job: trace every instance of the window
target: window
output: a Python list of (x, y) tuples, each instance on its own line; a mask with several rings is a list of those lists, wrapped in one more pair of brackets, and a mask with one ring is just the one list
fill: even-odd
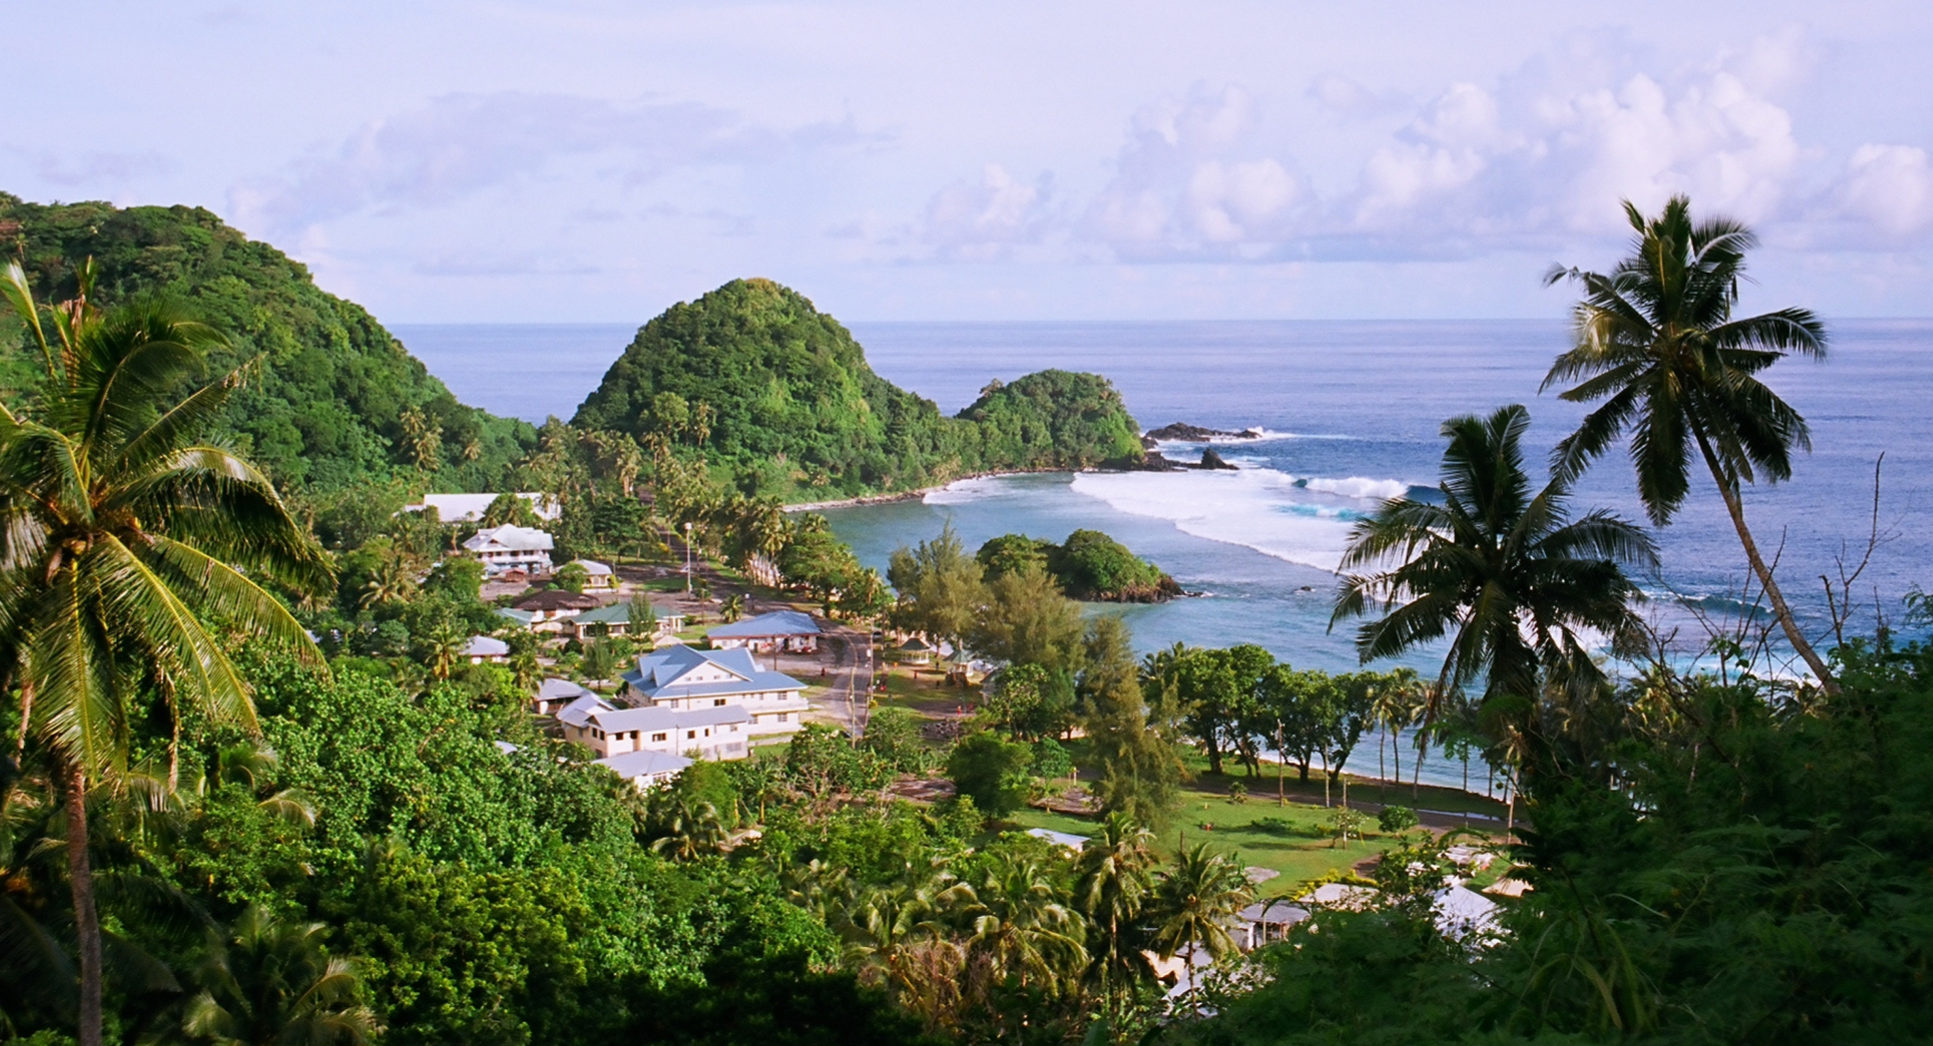
[(667, 740), (667, 732), (654, 732), (651, 739), (655, 742), (662, 742)]
[(777, 721), (782, 722), (787, 722), (789, 719), (789, 713), (781, 712), (777, 716)]
[(727, 701), (723, 698), (718, 698), (713, 700), (713, 706), (717, 707), (726, 705)]
[(687, 739), (695, 739), (696, 735), (696, 730), (687, 730)]

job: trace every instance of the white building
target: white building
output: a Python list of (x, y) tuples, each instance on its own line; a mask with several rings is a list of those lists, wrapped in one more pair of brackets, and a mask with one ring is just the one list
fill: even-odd
[(504, 641), (488, 636), (477, 635), (470, 638), (461, 655), (473, 664), (486, 663), (502, 663), (507, 662), (510, 651), (508, 646)]
[(623, 675), (625, 700), (644, 707), (684, 710), (741, 706), (750, 716), (749, 732), (754, 736), (793, 733), (802, 727), (803, 716), (810, 706), (803, 696), (804, 684), (784, 673), (759, 669), (746, 649), (702, 651), (677, 643), (638, 657), (636, 667)]
[[(478, 522), (491, 504), (501, 495), (497, 493), (446, 493), (442, 494), (426, 494), (422, 502), (405, 506), (404, 511), (420, 512), (430, 508), (437, 509), (440, 521), (447, 524)], [(529, 502), (538, 519), (548, 522), (559, 518), (559, 509), (555, 499), (549, 495), (537, 492), (517, 492), (516, 496)]]
[(817, 650), (821, 629), (809, 614), (792, 610), (781, 610), (758, 615), (710, 629), (706, 637), (711, 646), (717, 649), (747, 648), (761, 652), (785, 651), (810, 653)]
[(506, 524), (498, 527), (482, 529), (463, 543), (463, 548), (484, 563), (486, 575), (495, 575), (511, 569), (520, 569), (535, 573), (548, 572), (551, 567), (550, 552), (554, 546), (551, 535), (545, 531)]
[(638, 751), (721, 760), (744, 758), (747, 753), (751, 717), (743, 707), (732, 705), (686, 709), (651, 707), (624, 708), (616, 706), (591, 693), (562, 708), (556, 715), (566, 740), (584, 744), (605, 760)]
[(596, 760), (597, 764), (611, 769), (623, 779), (632, 783), (642, 792), (662, 784), (668, 783), (694, 761), (687, 757), (646, 750), (639, 750)]

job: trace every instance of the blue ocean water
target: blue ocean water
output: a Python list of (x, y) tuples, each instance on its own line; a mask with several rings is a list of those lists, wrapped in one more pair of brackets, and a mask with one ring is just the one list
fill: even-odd
[[(893, 548), (932, 536), (950, 520), (970, 546), (1007, 531), (1060, 540), (1075, 527), (1101, 528), (1165, 569), (1202, 597), (1122, 610), (1144, 651), (1171, 645), (1257, 643), (1297, 666), (1339, 671), (1357, 666), (1348, 625), (1329, 629), (1335, 567), (1352, 521), (1382, 498), (1436, 483), (1444, 418), (1524, 402), (1534, 417), (1528, 444), (1540, 454), (1573, 426), (1584, 409), (1537, 391), (1550, 359), (1567, 341), (1562, 323), (1533, 321), (1379, 322), (1290, 321), (1183, 323), (860, 323), (851, 325), (879, 374), (956, 412), (986, 384), (1047, 367), (1097, 371), (1111, 378), (1144, 428), (1180, 421), (1222, 429), (1261, 428), (1266, 438), (1216, 447), (1241, 470), (1230, 473), (1036, 475), (969, 480), (919, 500), (827, 510), (832, 526), (868, 564), (883, 567)], [(1853, 628), (1870, 630), (1877, 612), (1897, 618), (1900, 596), (1914, 584), (1933, 584), (1933, 534), (1924, 525), (1933, 470), (1933, 320), (1837, 322), (1828, 363), (1788, 360), (1767, 371), (1767, 381), (1811, 422), (1813, 452), (1798, 459), (1791, 482), (1749, 489), (1746, 512), (1762, 547), (1777, 555), (1783, 586), (1813, 633), (1830, 626), (1825, 584), (1858, 566), (1873, 528), (1874, 465), (1884, 452), (1876, 550), (1849, 590), (1859, 609)], [(464, 401), (525, 418), (568, 417), (632, 337), (623, 325), (399, 326), (395, 333)], [(1734, 602), (1746, 589), (1744, 557), (1717, 497), (1694, 477), (1693, 494), (1672, 524), (1658, 532), (1665, 569), (1644, 582), (1658, 627), (1688, 648), (1700, 645), (1705, 626), (1678, 596), (1721, 625), (1760, 621)], [(1577, 506), (1605, 506), (1642, 520), (1627, 462), (1611, 455), (1578, 485)], [(1431, 778), (1454, 781), (1461, 767), (1431, 765)], [(1427, 672), (1441, 663), (1426, 651), (1408, 660)], [(1196, 457), (1200, 445), (1165, 447), (1171, 457)]]

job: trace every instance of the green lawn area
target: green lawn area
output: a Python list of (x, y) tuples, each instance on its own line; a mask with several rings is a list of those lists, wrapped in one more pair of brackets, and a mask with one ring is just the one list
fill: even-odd
[[(1270, 868), (1282, 874), (1256, 887), (1261, 897), (1300, 892), (1302, 883), (1329, 874), (1353, 872), (1353, 866), (1393, 845), (1395, 840), (1375, 832), (1373, 819), (1365, 826), (1371, 833), (1369, 840), (1352, 839), (1340, 847), (1321, 830), (1332, 813), (1320, 807), (1294, 803), (1278, 807), (1272, 798), (1236, 804), (1223, 797), (1189, 792), (1167, 828), (1158, 836), (1157, 847), (1165, 859), (1179, 847), (1207, 841), (1214, 850), (1236, 854), (1244, 865)], [(1020, 829), (1039, 827), (1089, 837), (1097, 830), (1094, 819), (1029, 808), (1008, 819)]]

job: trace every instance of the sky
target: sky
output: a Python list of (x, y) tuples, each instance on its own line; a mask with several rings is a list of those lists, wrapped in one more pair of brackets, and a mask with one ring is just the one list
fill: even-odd
[(1762, 236), (1744, 306), (1808, 305), (1828, 317), (1933, 315), (1932, 3), (1412, 2), (796, 2), (52, 3), (14, 0), (0, 131), (0, 188), (30, 200), (199, 205), (308, 264), (323, 288), (364, 304), (383, 322), (638, 322), (740, 275), (776, 278), (848, 321), (1562, 317), (1570, 299), (1541, 280), (1554, 263), (1609, 269), (1629, 241), (1620, 199), (1648, 210), (1687, 192), (1696, 212), (1741, 218)]

